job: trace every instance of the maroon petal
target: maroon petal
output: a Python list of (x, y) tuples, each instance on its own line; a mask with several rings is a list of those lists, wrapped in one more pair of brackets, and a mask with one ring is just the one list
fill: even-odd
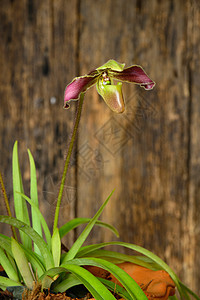
[(153, 88), (155, 84), (148, 76), (143, 69), (139, 66), (138, 66), (135, 65), (128, 68), (127, 68), (120, 72), (121, 71), (115, 71), (109, 70), (109, 74), (114, 78), (118, 80), (123, 81), (130, 82), (138, 84), (148, 90)]
[(93, 72), (93, 75), (87, 75), (75, 78), (70, 84), (66, 87), (64, 95), (64, 108), (69, 108), (69, 102), (72, 100), (78, 100), (80, 96), (81, 93), (84, 92), (93, 85), (95, 84), (99, 75), (100, 74), (96, 71), (97, 72)]

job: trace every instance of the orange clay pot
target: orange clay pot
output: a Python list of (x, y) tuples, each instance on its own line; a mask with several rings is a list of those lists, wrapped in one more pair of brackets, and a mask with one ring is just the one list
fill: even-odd
[[(175, 295), (175, 285), (168, 273), (164, 270), (154, 271), (129, 262), (118, 264), (118, 266), (125, 271), (134, 279), (144, 292), (149, 300), (167, 300), (169, 296)], [(89, 266), (84, 267), (97, 277), (100, 277), (111, 281), (122, 286), (116, 278), (111, 274), (109, 272), (97, 267)], [(93, 297), (89, 300), (95, 300)]]

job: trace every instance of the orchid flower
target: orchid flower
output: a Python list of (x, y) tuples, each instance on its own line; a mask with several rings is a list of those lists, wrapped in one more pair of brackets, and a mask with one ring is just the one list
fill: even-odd
[[(111, 110), (117, 113), (121, 113), (125, 111), (125, 106), (122, 91), (122, 85), (121, 81), (130, 82), (134, 83), (139, 85), (147, 90), (149, 90), (153, 88), (155, 84), (148, 76), (142, 68), (142, 67), (135, 65), (124, 69), (125, 64), (121, 64), (113, 60), (109, 60), (108, 62), (96, 69), (92, 71), (86, 75), (74, 78), (71, 83), (66, 86), (64, 97), (64, 108), (70, 108), (69, 102), (72, 100), (79, 100), (81, 94), (91, 87), (96, 84), (97, 92), (99, 93)], [(114, 80), (120, 81), (114, 84)]]

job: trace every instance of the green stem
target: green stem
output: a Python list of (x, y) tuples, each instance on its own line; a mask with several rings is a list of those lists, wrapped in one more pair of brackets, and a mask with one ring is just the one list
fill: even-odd
[(54, 219), (53, 233), (57, 227), (58, 223), (58, 221), (60, 206), (62, 198), (64, 186), (68, 169), (71, 156), (77, 132), (78, 127), (80, 120), (83, 103), (84, 95), (85, 94), (81, 93), (80, 98), (78, 105), (75, 121), (73, 130), (72, 135), (69, 146), (68, 151), (65, 162), (64, 169), (61, 181), (57, 202)]
[[(1, 174), (1, 171), (0, 173), (0, 183), (3, 196), (6, 207), (7, 212), (8, 216), (12, 217), (12, 216), (9, 203), (5, 187), (3, 180), (3, 178)], [(17, 237), (15, 229), (12, 225), (11, 227), (13, 235), (13, 236), (17, 241)]]

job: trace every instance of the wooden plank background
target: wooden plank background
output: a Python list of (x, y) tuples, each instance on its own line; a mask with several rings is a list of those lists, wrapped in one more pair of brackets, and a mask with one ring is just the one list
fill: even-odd
[[(127, 65), (138, 64), (142, 66), (156, 83), (155, 89), (149, 92), (131, 84), (124, 84), (123, 89), (126, 100), (126, 112), (121, 115), (113, 114), (98, 95), (95, 88), (88, 91), (86, 95), (76, 147), (71, 161), (70, 170), (65, 187), (60, 218), (60, 225), (75, 216), (92, 217), (110, 192), (116, 190), (101, 219), (117, 226), (122, 240), (144, 246), (164, 259), (193, 290), (200, 294), (200, 175), (200, 143), (199, 139), (200, 117), (200, 4), (198, 0), (159, 0), (123, 0), (43, 0), (0, 0), (0, 167), (5, 179), (7, 190), (12, 207), (11, 160), (14, 140), (19, 140), (20, 161), (24, 179), (25, 191), (29, 193), (29, 169), (26, 148), (30, 148), (36, 161), (41, 209), (51, 227), (63, 163), (69, 141), (76, 104), (73, 102), (69, 111), (63, 110), (63, 94), (65, 86), (76, 76), (87, 73), (112, 58)], [(88, 242), (110, 241), (116, 239), (106, 230), (96, 228), (91, 234)], [(70, 246), (79, 232), (78, 230), (64, 241)], [(1, 225), (1, 232), (8, 232), (9, 228)], [(5, 207), (1, 203), (0, 212), (5, 214)]]

